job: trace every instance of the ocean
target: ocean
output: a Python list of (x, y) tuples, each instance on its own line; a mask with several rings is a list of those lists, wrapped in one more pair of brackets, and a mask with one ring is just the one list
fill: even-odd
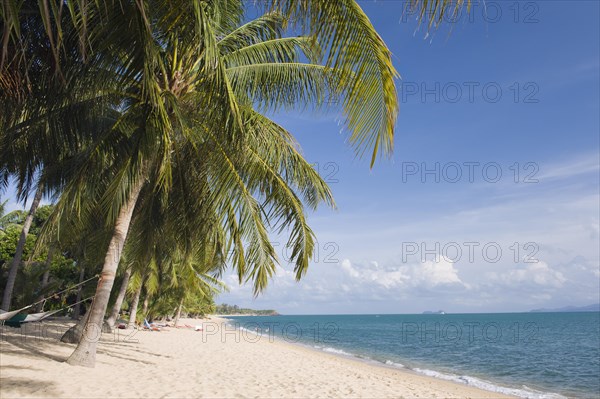
[(595, 312), (577, 313), (449, 314), (413, 315), (330, 315), (227, 317), (235, 326), (271, 339), (279, 339), (339, 355), (353, 357), (385, 366), (410, 369), (418, 373), (471, 385), (488, 390), (530, 398), (558, 398), (565, 397), (600, 398), (600, 312)]

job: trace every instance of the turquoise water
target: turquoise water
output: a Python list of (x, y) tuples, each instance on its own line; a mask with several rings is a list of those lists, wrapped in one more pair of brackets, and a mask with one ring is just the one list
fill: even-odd
[(257, 331), (264, 336), (275, 336), (286, 341), (307, 345), (319, 350), (386, 364), (391, 367), (408, 368), (420, 373), (456, 381), (494, 391), (532, 398), (573, 397), (600, 398), (600, 312), (584, 313), (453, 314), (443, 315), (342, 315), (251, 317), (228, 317), (233, 323), (244, 330)]

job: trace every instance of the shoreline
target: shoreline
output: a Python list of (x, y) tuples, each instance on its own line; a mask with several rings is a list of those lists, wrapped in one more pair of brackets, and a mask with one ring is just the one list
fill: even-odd
[[(480, 398), (488, 397), (501, 398), (514, 398), (519, 396), (473, 386), (463, 382), (454, 381), (434, 376), (425, 374), (417, 370), (400, 365), (385, 363), (375, 359), (362, 357), (333, 348), (316, 346), (301, 342), (291, 342), (272, 334), (272, 342), (269, 337), (269, 344), (274, 343), (283, 347), (288, 346), (304, 351), (312, 356), (322, 356), (329, 357), (333, 359), (341, 359), (348, 362), (354, 363), (358, 366), (366, 366), (394, 372), (404, 376), (406, 375), (418, 378), (423, 378), (467, 388), (486, 393), (475, 397)], [(226, 317), (234, 317), (253, 316), (251, 315), (210, 315), (211, 319), (216, 319), (218, 322), (230, 324), (236, 320), (230, 319)], [(240, 326), (231, 326), (239, 330), (245, 330), (246, 333), (258, 336), (258, 333)], [(514, 388), (498, 386), (500, 388), (504, 388), (511, 390)], [(262, 334), (260, 336), (262, 341)]]
[[(312, 345), (304, 342), (292, 342), (278, 336), (273, 336), (274, 341), (282, 345), (288, 345), (317, 354), (339, 358), (373, 367), (381, 368), (420, 377), (430, 378), (439, 381), (447, 382), (461, 386), (477, 389), (502, 398), (543, 398), (566, 399), (566, 397), (556, 393), (543, 391), (538, 391), (530, 388), (527, 390), (503, 385), (488, 380), (481, 376), (451, 375), (450, 374), (430, 369), (413, 368), (389, 360), (383, 361), (346, 352), (345, 350), (339, 349), (329, 346)], [(233, 327), (244, 330), (248, 333), (253, 334), (258, 334), (256, 331), (249, 330), (239, 325)], [(226, 322), (235, 322), (235, 319), (227, 319), (227, 316), (218, 315), (219, 318)]]
[[(501, 394), (384, 365), (367, 363), (358, 358), (344, 357), (276, 339), (269, 343), (264, 340), (256, 341), (227, 325), (227, 319), (210, 316), (210, 319), (181, 319), (181, 325), (203, 325), (204, 329), (200, 332), (185, 328), (167, 328), (160, 332), (122, 330), (120, 339), (116, 340), (114, 334), (104, 334), (99, 342), (96, 368), (89, 369), (70, 366), (63, 362), (74, 349), (74, 345), (57, 342), (56, 334), (34, 335), (40, 328), (32, 323), (21, 330), (3, 327), (0, 343), (0, 390), (2, 398), (17, 397), (142, 397), (146, 398), (165, 397), (309, 397), (462, 398), (466, 397), (489, 398), (510, 397)], [(41, 324), (48, 332), (54, 328), (59, 332), (70, 324), (64, 319)]]

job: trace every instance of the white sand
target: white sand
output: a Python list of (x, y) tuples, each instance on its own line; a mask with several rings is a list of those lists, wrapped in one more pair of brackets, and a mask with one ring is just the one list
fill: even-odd
[(52, 322), (27, 324), (26, 332), (4, 326), (0, 340), (0, 398), (27, 397), (94, 398), (140, 397), (145, 398), (238, 397), (284, 398), (313, 397), (428, 398), (480, 398), (503, 397), (498, 394), (401, 370), (373, 365), (275, 340), (266, 335), (258, 338), (252, 334), (224, 330), (218, 319), (209, 320), (183, 320), (182, 323), (194, 326), (204, 323), (206, 332), (170, 328), (157, 332), (118, 330), (119, 335), (104, 334), (99, 345), (96, 367), (92, 369), (70, 366), (63, 362), (74, 349), (74, 345), (59, 343), (57, 337), (68, 327), (68, 323)]

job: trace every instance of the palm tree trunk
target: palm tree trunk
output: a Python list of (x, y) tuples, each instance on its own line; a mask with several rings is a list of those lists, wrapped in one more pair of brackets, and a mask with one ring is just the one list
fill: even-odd
[(183, 302), (183, 298), (179, 303), (177, 310), (177, 311), (174, 322), (174, 327), (177, 327), (179, 319), (180, 319), (182, 308)]
[(130, 306), (130, 314), (129, 319), (128, 328), (133, 328), (135, 325), (137, 314), (137, 308), (139, 304), (139, 300), (141, 295), (141, 293), (143, 286), (143, 279), (142, 282), (136, 291), (133, 298), (132, 302)]
[[(44, 297), (44, 290), (47, 286), (49, 281), (50, 271), (52, 261), (55, 250), (55, 247), (51, 244), (48, 250), (47, 258), (45, 264), (45, 269), (43, 274), (41, 286), (40, 291), (41, 293), (38, 297), (36, 301), (41, 301)], [(37, 306), (37, 311), (41, 313), (43, 302)]]
[(42, 289), (43, 289), (48, 285), (51, 266), (55, 250), (55, 248), (52, 244), (49, 248), (47, 257), (45, 265), (45, 270), (42, 279)]
[(82, 265), (80, 270), (79, 283), (80, 284), (78, 290), (76, 300), (76, 304), (75, 306), (71, 317), (76, 320), (79, 318), (81, 311), (81, 305), (80, 303), (82, 295), (82, 289), (83, 287), (81, 285), (84, 280), (85, 274), (85, 267)]
[(9, 312), (11, 304), (13, 291), (19, 265), (20, 265), (28, 233), (32, 223), (36, 211), (41, 201), (43, 190), (43, 184), (39, 183), (29, 211), (24, 222), (23, 228), (20, 234), (19, 240), (16, 247), (16, 252), (10, 264), (8, 277), (4, 292), (1, 309)]
[(142, 316), (145, 318), (147, 318), (148, 314), (147, 315), (149, 304), (149, 297), (148, 293), (146, 293), (143, 304), (142, 311)]
[(119, 315), (126, 292), (130, 277), (131, 269), (127, 269), (124, 274), (123, 278), (118, 295), (115, 302), (110, 315), (107, 320), (106, 324), (112, 329)]
[(114, 281), (115, 276), (131, 222), (133, 214), (139, 195), (145, 180), (141, 175), (130, 193), (127, 202), (122, 206), (115, 223), (115, 228), (104, 261), (103, 267), (91, 308), (89, 310), (90, 316), (85, 328), (84, 334), (76, 349), (67, 360), (67, 364), (89, 367), (95, 367), (95, 361), (97, 344), (101, 334), (103, 322)]

